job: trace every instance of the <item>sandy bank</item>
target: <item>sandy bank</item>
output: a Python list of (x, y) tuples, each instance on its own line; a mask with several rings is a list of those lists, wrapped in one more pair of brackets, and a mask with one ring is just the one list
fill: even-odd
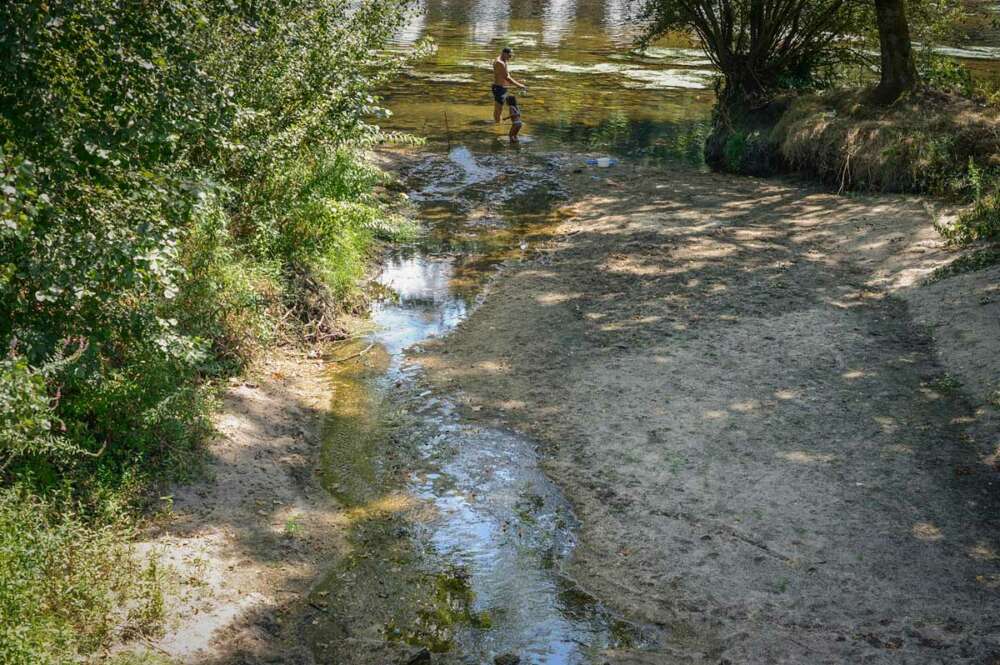
[(1000, 653), (1000, 633), (994, 611), (1000, 601), (1000, 474), (995, 463), (999, 428), (989, 397), (1000, 378), (1000, 271), (996, 268), (924, 285), (932, 270), (953, 257), (941, 246), (921, 199), (843, 197), (773, 181), (628, 167), (608, 177), (566, 173), (576, 197), (558, 239), (496, 281), (484, 305), (451, 336), (427, 345), (420, 357), (438, 388), (462, 395), (472, 417), (526, 431), (543, 443), (549, 472), (569, 496), (583, 525), (573, 571), (582, 584), (628, 616), (661, 627), (664, 643), (658, 650), (606, 654), (611, 663), (731, 662), (735, 663), (984, 662)]
[(181, 663), (312, 662), (305, 645), (296, 634), (306, 590), (316, 581), (326, 562), (336, 557), (342, 545), (343, 519), (334, 500), (317, 483), (314, 472), (320, 441), (321, 424), (331, 396), (324, 361), (289, 349), (277, 349), (244, 380), (234, 381), (224, 393), (221, 409), (214, 419), (218, 434), (208, 445), (205, 476), (197, 482), (172, 488), (172, 511), (139, 548), (159, 554), (168, 582), (165, 601), (167, 622), (164, 637), (144, 647), (169, 656)]

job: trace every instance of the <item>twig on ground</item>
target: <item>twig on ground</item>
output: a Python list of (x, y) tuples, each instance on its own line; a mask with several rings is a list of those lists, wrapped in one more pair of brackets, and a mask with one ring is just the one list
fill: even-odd
[(375, 343), (370, 343), (366, 348), (361, 351), (347, 356), (342, 358), (333, 359), (333, 362), (343, 362), (363, 355), (372, 349)]
[(143, 643), (154, 650), (159, 652), (164, 655), (169, 656), (173, 656), (170, 652), (156, 644), (148, 637), (142, 636), (140, 638)]

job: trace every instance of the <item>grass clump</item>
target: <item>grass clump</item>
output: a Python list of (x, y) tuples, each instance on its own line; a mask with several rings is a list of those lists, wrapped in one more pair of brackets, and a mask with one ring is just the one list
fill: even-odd
[(971, 207), (960, 214), (955, 224), (947, 228), (942, 234), (955, 244), (967, 244), (979, 241), (995, 240), (1000, 239), (1000, 187), (989, 194), (975, 200)]
[(971, 158), (967, 170), (967, 181), (972, 194), (972, 204), (960, 213), (954, 223), (947, 225), (939, 225), (939, 231), (951, 243), (961, 245), (984, 241), (992, 241), (1000, 239), (1000, 166), (986, 171), (978, 167)]
[(961, 274), (985, 269), (1000, 263), (1000, 249), (994, 248), (984, 248), (975, 250), (961, 256), (944, 266), (935, 269), (931, 275), (930, 281), (937, 281)]

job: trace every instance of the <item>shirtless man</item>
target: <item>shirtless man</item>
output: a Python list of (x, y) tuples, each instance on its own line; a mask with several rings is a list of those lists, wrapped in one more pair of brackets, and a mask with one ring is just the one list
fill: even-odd
[(495, 123), (500, 123), (504, 103), (508, 90), (507, 86), (511, 84), (515, 85), (522, 89), (527, 87), (509, 76), (508, 63), (513, 54), (511, 48), (505, 47), (493, 62), (494, 81), (491, 89), (495, 101), (494, 114)]

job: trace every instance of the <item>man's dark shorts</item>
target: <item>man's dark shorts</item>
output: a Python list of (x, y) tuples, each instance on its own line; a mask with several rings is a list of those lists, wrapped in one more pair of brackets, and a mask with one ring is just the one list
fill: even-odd
[(508, 88), (493, 83), (491, 90), (495, 101), (499, 104), (504, 104), (508, 92)]

